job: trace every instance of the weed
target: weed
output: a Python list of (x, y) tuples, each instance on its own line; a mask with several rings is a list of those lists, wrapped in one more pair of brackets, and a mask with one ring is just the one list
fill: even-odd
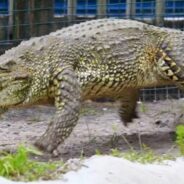
[(84, 150), (83, 147), (80, 153), (80, 160), (84, 160), (85, 156)]
[(110, 143), (109, 141), (111, 148), (115, 148), (118, 144), (120, 140), (120, 137), (117, 132), (118, 128), (117, 125), (113, 124), (112, 123), (112, 127), (113, 133), (110, 139)]
[(140, 112), (144, 113), (148, 112), (147, 111), (146, 105), (142, 102), (140, 102)]
[(184, 155), (184, 125), (178, 125), (176, 128), (176, 144), (178, 145), (181, 155)]
[(144, 144), (143, 144), (141, 140), (141, 136), (139, 134), (138, 140), (139, 138), (140, 151), (136, 151), (126, 138), (124, 135), (122, 137), (125, 142), (128, 146), (129, 147), (129, 151), (127, 152), (123, 152), (117, 149), (111, 149), (111, 154), (112, 156), (124, 158), (131, 161), (134, 161), (142, 163), (147, 163), (160, 162), (164, 160), (173, 159), (173, 157), (167, 154), (159, 155), (155, 154), (152, 149), (148, 147)]
[(82, 108), (81, 109), (80, 114), (83, 115), (96, 115), (97, 113), (98, 112), (94, 109), (86, 107)]
[(35, 161), (29, 159), (29, 154), (31, 153), (38, 154), (38, 152), (33, 149), (25, 148), (24, 146), (20, 146), (15, 154), (4, 153), (0, 158), (0, 176), (3, 176), (13, 180), (17, 180), (30, 181), (37, 180), (39, 179), (46, 180), (55, 178), (59, 176), (59, 172), (58, 174), (57, 169), (62, 167), (63, 163), (59, 162), (47, 163)]
[(95, 150), (96, 155), (102, 155), (101, 151), (98, 149)]
[(127, 152), (122, 152), (117, 149), (113, 149), (111, 150), (111, 154), (112, 156), (124, 158), (131, 161), (134, 161), (142, 163), (146, 163), (161, 162), (164, 160), (173, 159), (171, 156), (167, 155), (158, 155), (154, 153), (151, 149), (144, 145), (142, 145), (143, 149), (144, 150), (140, 151), (131, 150)]

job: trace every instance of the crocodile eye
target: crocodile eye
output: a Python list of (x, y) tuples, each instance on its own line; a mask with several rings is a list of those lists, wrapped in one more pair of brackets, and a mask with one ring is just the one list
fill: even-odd
[(16, 63), (14, 60), (10, 60), (4, 65), (10, 68), (11, 67), (17, 64)]
[(10, 71), (13, 66), (16, 65), (16, 62), (12, 60), (9, 60), (9, 61), (5, 63), (2, 65), (0, 65), (0, 71), (5, 71), (3, 72), (7, 71), (6, 72)]

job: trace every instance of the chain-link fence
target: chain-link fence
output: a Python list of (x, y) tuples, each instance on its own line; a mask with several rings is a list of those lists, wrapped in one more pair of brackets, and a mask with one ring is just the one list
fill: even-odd
[[(43, 35), (61, 28), (77, 23), (88, 20), (107, 17), (135, 19), (155, 25), (165, 27), (175, 28), (184, 30), (184, 0), (26, 0), (0, 0), (0, 54), (4, 53), (4, 51), (20, 43), (20, 41), (32, 37)], [(143, 89), (141, 95), (141, 100), (156, 100), (172, 98), (180, 98), (184, 96), (176, 87), (163, 87), (159, 88)]]

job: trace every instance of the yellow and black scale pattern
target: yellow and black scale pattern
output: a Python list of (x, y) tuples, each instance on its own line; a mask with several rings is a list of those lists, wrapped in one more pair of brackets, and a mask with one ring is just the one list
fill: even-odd
[(95, 99), (103, 97), (113, 98), (120, 101), (120, 106), (119, 111), (120, 117), (125, 124), (132, 121), (132, 119), (137, 117), (136, 110), (136, 104), (139, 97), (139, 89), (146, 87), (150, 87), (166, 85), (176, 85), (183, 88), (184, 80), (184, 33), (181, 31), (155, 27), (137, 21), (117, 19), (99, 19), (78, 24), (59, 30), (48, 35), (36, 38), (23, 42), (18, 46), (8, 51), (0, 57), (0, 107), (3, 109), (19, 105), (20, 106), (45, 103), (54, 103), (56, 108), (56, 112), (52, 119), (48, 128), (44, 134), (37, 140), (36, 145), (46, 151), (56, 153), (58, 145), (64, 141), (70, 134), (77, 122), (79, 115), (81, 101), (88, 99)]

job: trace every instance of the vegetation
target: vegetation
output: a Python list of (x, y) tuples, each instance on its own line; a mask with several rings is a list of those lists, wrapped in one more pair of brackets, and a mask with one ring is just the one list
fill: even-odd
[(144, 102), (140, 102), (139, 104), (140, 112), (145, 113), (147, 112), (147, 108)]
[(30, 159), (29, 158), (30, 153), (38, 154), (40, 153), (36, 151), (33, 149), (23, 147), (25, 146), (20, 146), (15, 154), (11, 154), (5, 153), (0, 157), (0, 175), (13, 180), (18, 180), (29, 181), (36, 180), (40, 179), (45, 180), (56, 178), (63, 172), (59, 171), (63, 164), (64, 163), (58, 162), (49, 163), (35, 161)]
[(176, 128), (176, 144), (177, 144), (180, 151), (181, 155), (184, 155), (184, 125), (178, 125)]
[(83, 108), (82, 107), (80, 113), (83, 115), (96, 115), (97, 113), (98, 112), (94, 109), (87, 107)]
[[(42, 179), (43, 180), (55, 179), (65, 173), (67, 169), (62, 162), (41, 162), (30, 159), (30, 154), (40, 155), (40, 153), (33, 149), (27, 148), (23, 146), (20, 146), (15, 154), (6, 153), (2, 153), (0, 157), (0, 175), (13, 180), (17, 180), (30, 181)], [(154, 151), (140, 142), (140, 151), (135, 151), (126, 138), (124, 137), (126, 142), (130, 148), (130, 151), (126, 152), (121, 151), (116, 148), (111, 150), (110, 155), (117, 157), (124, 158), (133, 161), (144, 163), (162, 162), (164, 160), (172, 159), (174, 158), (167, 154), (163, 155), (158, 155), (154, 153)], [(176, 129), (176, 144), (177, 144), (181, 154), (184, 155), (184, 125), (179, 125)], [(99, 150), (95, 150), (97, 155), (101, 155), (101, 152)], [(81, 157), (83, 156), (83, 152), (81, 152)]]
[[(123, 137), (125, 142), (126, 142), (130, 149), (130, 151), (126, 152), (121, 152), (120, 150), (116, 149), (112, 149), (110, 154), (113, 156), (120, 157), (133, 161), (136, 161), (141, 163), (145, 163), (162, 162), (163, 160), (167, 160), (174, 159), (174, 157), (168, 154), (158, 155), (154, 153), (154, 151), (145, 145), (141, 143), (141, 142), (139, 139), (140, 145), (140, 151), (137, 151), (133, 148), (125, 137)], [(176, 128), (176, 143), (182, 156), (184, 156), (184, 125), (178, 125)], [(95, 152), (99, 155), (100, 153), (99, 149)]]
[(153, 150), (145, 146), (142, 146), (145, 148), (141, 151), (139, 151), (131, 150), (127, 152), (122, 152), (117, 149), (113, 149), (111, 150), (111, 154), (112, 156), (121, 157), (131, 161), (134, 161), (142, 163), (148, 163), (159, 162), (159, 163), (165, 160), (172, 159), (174, 158), (169, 155), (157, 155), (157, 154), (153, 152)]

